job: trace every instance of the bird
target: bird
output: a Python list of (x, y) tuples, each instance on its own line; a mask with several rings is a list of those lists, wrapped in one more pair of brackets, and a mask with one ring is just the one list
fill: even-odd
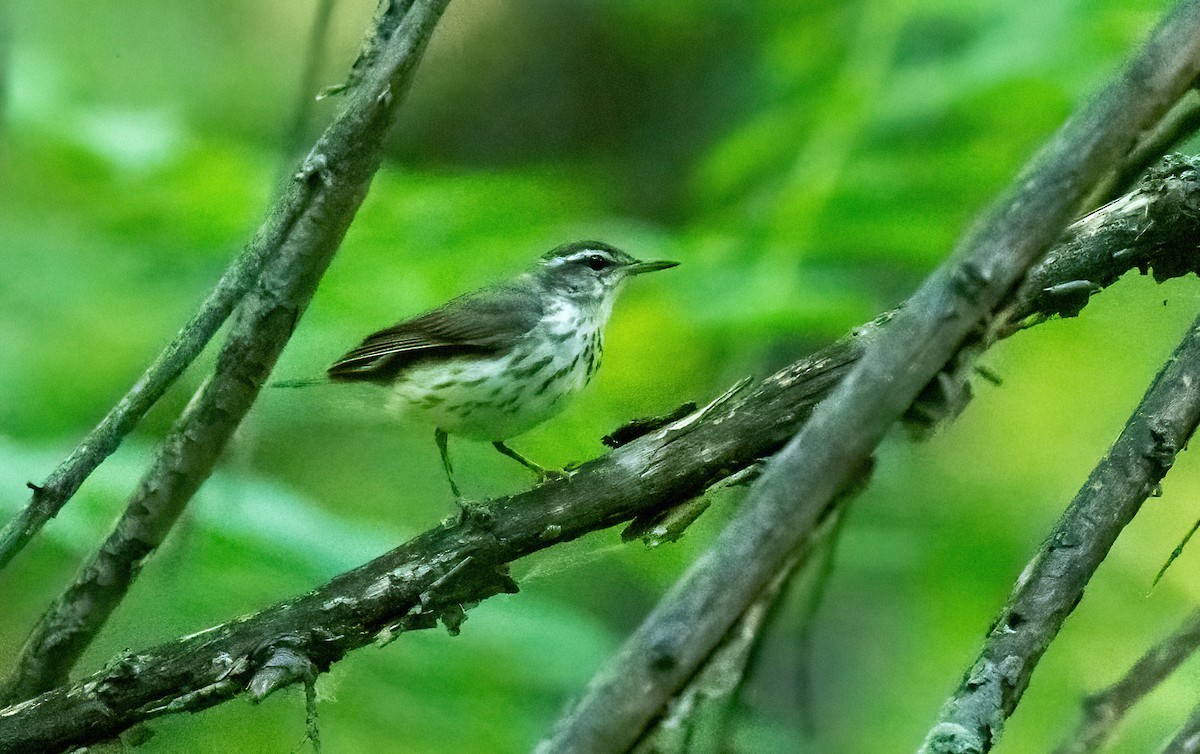
[(327, 380), (337, 383), (375, 383), (389, 390), (392, 407), (434, 426), (434, 437), (452, 494), (461, 507), (464, 503), (448, 453), (448, 435), (489, 442), (496, 450), (535, 473), (539, 484), (555, 474), (509, 448), (507, 441), (555, 416), (590, 382), (600, 365), (606, 324), (623, 285), (634, 276), (675, 267), (677, 262), (662, 260), (641, 261), (605, 242), (586, 240), (563, 244), (542, 255), (531, 267), (514, 278), (469, 292), (430, 310), (368, 335), (360, 344), (339, 358), (326, 371)]

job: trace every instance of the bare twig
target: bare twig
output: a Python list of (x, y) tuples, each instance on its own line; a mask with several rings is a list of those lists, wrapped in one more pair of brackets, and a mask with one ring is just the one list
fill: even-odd
[(730, 709), (744, 681), (748, 665), (762, 637), (762, 632), (786, 585), (795, 574), (798, 556), (747, 610), (686, 687), (669, 702), (664, 714), (633, 749), (633, 754), (720, 754), (730, 750), (725, 735)]
[[(368, 643), (391, 641), (400, 631), (433, 627), (438, 619), (457, 628), (464, 616), (462, 607), (516, 587), (503, 575), (506, 562), (689, 498), (777, 451), (857, 359), (874, 328), (866, 325), (858, 337), (844, 340), (779, 372), (736, 401), (727, 402), (693, 421), (682, 419), (636, 439), (581, 467), (570, 479), (552, 483), (488, 506), (488, 515), (434, 529), (369, 564), (341, 576), (311, 593), (247, 617), (152, 649), (116, 658), (102, 672), (0, 711), (0, 752), (50, 749), (104, 739), (140, 721), (171, 712), (206, 708), (249, 690), (255, 698), (307, 677), (309, 667), (322, 671), (347, 652)], [(1179, 195), (1200, 197), (1200, 179), (1183, 167), (1177, 180), (1161, 183), (1162, 196), (1151, 196), (1137, 217), (1116, 213), (1108, 223), (1086, 229), (1091, 243), (1108, 249), (1123, 248), (1132, 221), (1155, 223), (1135, 239), (1138, 258), (1143, 243), (1150, 249), (1149, 265), (1156, 265), (1156, 252), (1173, 259), (1184, 252), (1165, 249), (1160, 239), (1179, 236), (1199, 262), (1200, 214), (1180, 211)], [(1060, 255), (1085, 257), (1100, 266), (1093, 270), (1064, 259), (1043, 263), (1069, 276), (1081, 273), (1098, 279), (1111, 263), (1111, 255), (1095, 254), (1067, 242)], [(1066, 281), (1048, 274), (1038, 278), (1052, 286)], [(1012, 308), (1037, 313), (1026, 304), (1012, 303)], [(1040, 288), (1017, 293), (1039, 297)]]
[[(196, 359), (258, 278), (266, 261), (276, 256), (289, 241), (298, 222), (312, 216), (320, 201), (320, 186), (285, 186), (263, 225), (225, 272), (213, 289), (173, 339), (160, 353), (123, 397), (85, 437), (66, 459), (39, 484), (29, 483), (32, 493), (30, 501), (0, 532), (0, 569), (7, 565), (49, 521), (58, 514), (92, 472), (113, 452), (191, 363)], [(3, 52), (3, 20), (0, 16), (0, 52)]]
[(1169, 555), (1167, 559), (1156, 574), (1151, 584), (1152, 589), (1156, 586), (1176, 559), (1181, 555), (1184, 549), (1190, 540), (1200, 528), (1200, 519), (1198, 519), (1186, 533)]
[(325, 59), (330, 26), (336, 0), (316, 0), (316, 8), (304, 56), (304, 65), (299, 84), (297, 101), (292, 119), (284, 134), (282, 152), (285, 165), (291, 165), (299, 155), (305, 143), (305, 135), (308, 130), (319, 91), (318, 82)]
[(1128, 711), (1145, 696), (1156, 688), (1189, 657), (1200, 647), (1200, 608), (1189, 615), (1175, 631), (1153, 647), (1135, 663), (1123, 677), (1110, 686), (1086, 699), (1083, 708), (1083, 716), (1078, 726), (1066, 740), (1055, 750), (1055, 754), (1087, 754), (1101, 750)]
[(347, 229), (382, 158), (382, 144), (394, 114), (432, 30), (448, 0), (418, 0), (391, 35), (337, 117), (303, 163), (283, 203), (286, 223), (273, 214), (260, 235), (281, 234), (277, 252), (265, 267), (257, 286), (246, 298), (217, 359), (215, 370), (164, 440), (153, 464), (143, 477), (115, 529), (42, 618), (27, 641), (0, 697), (11, 702), (26, 698), (60, 683), (123, 597), (145, 557), (160, 544), (192, 495), (204, 480), (259, 391)]
[(806, 734), (811, 735), (816, 732), (816, 723), (811, 702), (818, 696), (812, 677), (814, 643), (813, 638), (821, 608), (833, 573), (842, 533), (849, 513), (845, 506), (840, 506), (827, 534), (822, 540), (823, 547), (820, 552), (820, 560), (813, 566), (814, 572), (811, 585), (805, 597), (799, 619), (795, 642), (799, 661), (796, 668), (797, 721)]
[(577, 705), (567, 713), (540, 747), (540, 752), (608, 752), (625, 750), (692, 674), (750, 602), (754, 600), (888, 430), (959, 351), (970, 336), (1061, 233), (1087, 190), (1123, 157), (1129, 143), (1178, 99), (1200, 71), (1200, 1), (1186, 0), (1170, 11), (1119, 76), (1065, 124), (950, 258), (924, 284), (866, 350), (847, 378), (814, 410), (809, 420), (768, 466), (741, 508), (709, 549), (670, 590), (609, 663), (598, 672)]
[[(854, 489), (841, 496), (816, 530), (801, 545), (777, 577), (739, 619), (729, 633), (681, 692), (668, 702), (662, 717), (655, 722), (633, 749), (633, 754), (719, 754), (730, 751), (730, 716), (737, 704), (746, 679), (760, 663), (763, 637), (779, 614), (783, 597), (807, 570), (814, 570), (810, 592), (807, 596), (803, 619), (806, 626), (814, 619), (831, 566), (835, 543), (844, 520), (848, 501), (865, 487), (871, 469), (866, 469)], [(814, 548), (819, 548), (821, 557), (816, 564), (808, 562)]]
[(311, 743), (314, 754), (322, 754), (318, 723), (318, 715), (315, 682), (315, 678), (305, 680), (306, 716), (306, 733), (305, 740)]
[[(267, 258), (277, 253), (291, 223), (283, 221), (268, 224), (246, 247), (226, 271), (200, 307), (125, 395), (62, 463), (39, 485), (30, 484), (33, 494), (27, 506), (7, 524), (0, 534), (0, 568), (4, 567), (70, 499), (89, 475), (118, 447), (124, 438), (201, 352), (256, 280)], [(272, 214), (292, 215), (299, 207), (280, 206)], [(299, 198), (293, 193), (289, 198), (295, 201)]]
[(921, 750), (925, 754), (975, 754), (988, 751), (1000, 735), (1005, 721), (1019, 703), (1037, 662), (1080, 599), (1085, 586), (1121, 532), (1172, 465), (1176, 454), (1185, 446), (1200, 419), (1200, 319), (1196, 320), (1148, 391), (1118, 439), (1094, 470), (1019, 578), (1010, 598), (995, 620), (980, 653), (942, 709)]

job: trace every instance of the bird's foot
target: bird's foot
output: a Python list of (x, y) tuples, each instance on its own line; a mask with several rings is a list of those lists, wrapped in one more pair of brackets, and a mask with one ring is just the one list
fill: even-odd
[(549, 482), (557, 481), (567, 479), (573, 476), (575, 472), (567, 469), (550, 469), (540, 468), (535, 471), (536, 479), (536, 485), (540, 486)]
[(472, 523), (487, 527), (494, 523), (494, 515), (489, 507), (483, 504), (471, 502), (460, 496), (456, 496), (455, 501), (459, 509), (458, 524), (467, 525)]

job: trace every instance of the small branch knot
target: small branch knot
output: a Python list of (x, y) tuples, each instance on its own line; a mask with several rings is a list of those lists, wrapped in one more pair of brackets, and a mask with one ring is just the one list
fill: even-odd
[(1174, 439), (1169, 436), (1169, 431), (1164, 427), (1152, 425), (1149, 429), (1151, 437), (1151, 444), (1145, 453), (1145, 457), (1152, 465), (1157, 475), (1162, 476), (1173, 466), (1174, 460), (1178, 452), (1178, 447)]
[(247, 687), (251, 697), (256, 702), (260, 702), (274, 691), (297, 681), (302, 681), (308, 684), (313, 683), (320, 672), (314, 662), (295, 648), (285, 646), (272, 649), (270, 654), (251, 679)]

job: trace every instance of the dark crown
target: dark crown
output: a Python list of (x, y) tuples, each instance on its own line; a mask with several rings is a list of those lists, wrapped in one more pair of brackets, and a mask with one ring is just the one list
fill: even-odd
[(584, 240), (561, 245), (544, 254), (541, 258), (543, 263), (561, 260), (563, 262), (580, 262), (586, 264), (591, 261), (593, 265), (598, 261), (589, 257), (597, 257), (604, 262), (606, 266), (623, 266), (636, 263), (636, 259), (617, 248), (607, 243), (591, 240)]

